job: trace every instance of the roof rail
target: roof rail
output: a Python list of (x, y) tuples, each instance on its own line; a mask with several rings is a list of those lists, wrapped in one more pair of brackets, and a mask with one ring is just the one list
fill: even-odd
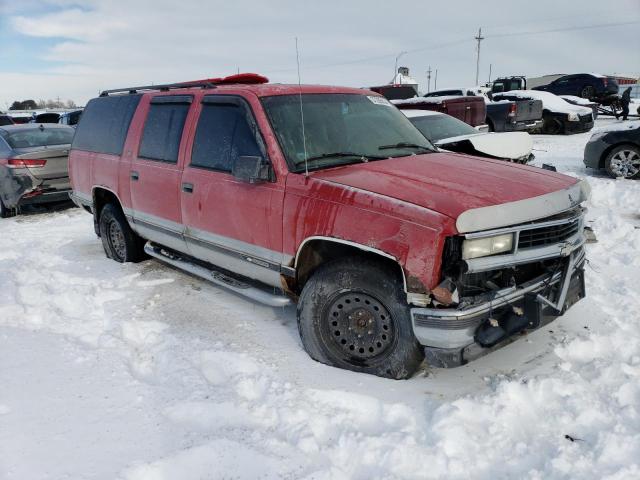
[(163, 91), (168, 91), (172, 89), (197, 88), (216, 88), (216, 85), (241, 84), (262, 84), (268, 82), (268, 78), (258, 74), (252, 73), (243, 73), (220, 78), (214, 78), (199, 80), (166, 84), (130, 87), (101, 91), (100, 97), (121, 93), (135, 94), (141, 91), (148, 91), (152, 90)]

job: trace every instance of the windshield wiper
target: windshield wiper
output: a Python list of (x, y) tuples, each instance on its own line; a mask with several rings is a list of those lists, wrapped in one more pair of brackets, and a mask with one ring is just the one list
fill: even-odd
[(399, 148), (417, 148), (426, 150), (430, 151), (434, 150), (430, 147), (423, 145), (416, 144), (407, 142), (399, 142), (399, 143), (388, 145), (379, 146), (378, 149), (381, 150)]
[(320, 155), (313, 156), (306, 159), (308, 161), (319, 160), (327, 158), (354, 157), (359, 158), (364, 161), (385, 159), (389, 156), (379, 155), (373, 155), (351, 152), (333, 152), (329, 153), (325, 153)]

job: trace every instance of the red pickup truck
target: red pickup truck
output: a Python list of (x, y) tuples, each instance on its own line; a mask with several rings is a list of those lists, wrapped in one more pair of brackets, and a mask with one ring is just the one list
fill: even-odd
[(484, 126), (485, 131), (489, 129), (486, 123), (487, 106), (483, 98), (479, 96), (456, 96), (418, 97), (399, 100), (393, 100), (392, 103), (401, 109), (406, 110), (414, 109), (435, 111), (448, 114), (474, 127), (480, 127)]
[(265, 78), (252, 73), (219, 79), (107, 91), (89, 103), (78, 126), (69, 157), (74, 202), (93, 214), (95, 227), (108, 257), (120, 262), (142, 260), (146, 254), (263, 303), (278, 307), (296, 301), (299, 330), (304, 348), (315, 359), (326, 364), (392, 378), (408, 378), (425, 358), (434, 366), (457, 366), (510, 341), (517, 333), (542, 326), (584, 295), (583, 211), (580, 205), (588, 194), (586, 185), (573, 178), (536, 168), (437, 151), (397, 108), (372, 91), (339, 87), (268, 84)]

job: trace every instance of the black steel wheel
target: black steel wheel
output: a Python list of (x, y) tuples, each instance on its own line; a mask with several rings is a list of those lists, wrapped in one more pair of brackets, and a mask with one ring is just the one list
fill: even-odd
[(112, 204), (105, 205), (100, 214), (99, 227), (102, 243), (107, 257), (121, 263), (128, 262), (138, 262), (144, 258), (143, 247), (143, 240), (135, 234), (129, 225), (120, 208)]
[(298, 327), (304, 347), (311, 357), (320, 362), (341, 368), (397, 379), (408, 378), (417, 370), (423, 359), (423, 351), (413, 334), (409, 309), (401, 280), (395, 272), (385, 265), (367, 258), (356, 257), (336, 260), (320, 267), (305, 284), (298, 303)]

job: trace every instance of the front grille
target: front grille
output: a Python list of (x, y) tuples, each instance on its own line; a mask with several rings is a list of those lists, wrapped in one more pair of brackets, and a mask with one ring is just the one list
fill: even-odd
[(530, 229), (521, 231), (519, 237), (518, 244), (518, 248), (526, 248), (537, 247), (559, 243), (573, 236), (579, 231), (580, 225), (580, 218), (576, 218), (568, 223), (563, 224)]

